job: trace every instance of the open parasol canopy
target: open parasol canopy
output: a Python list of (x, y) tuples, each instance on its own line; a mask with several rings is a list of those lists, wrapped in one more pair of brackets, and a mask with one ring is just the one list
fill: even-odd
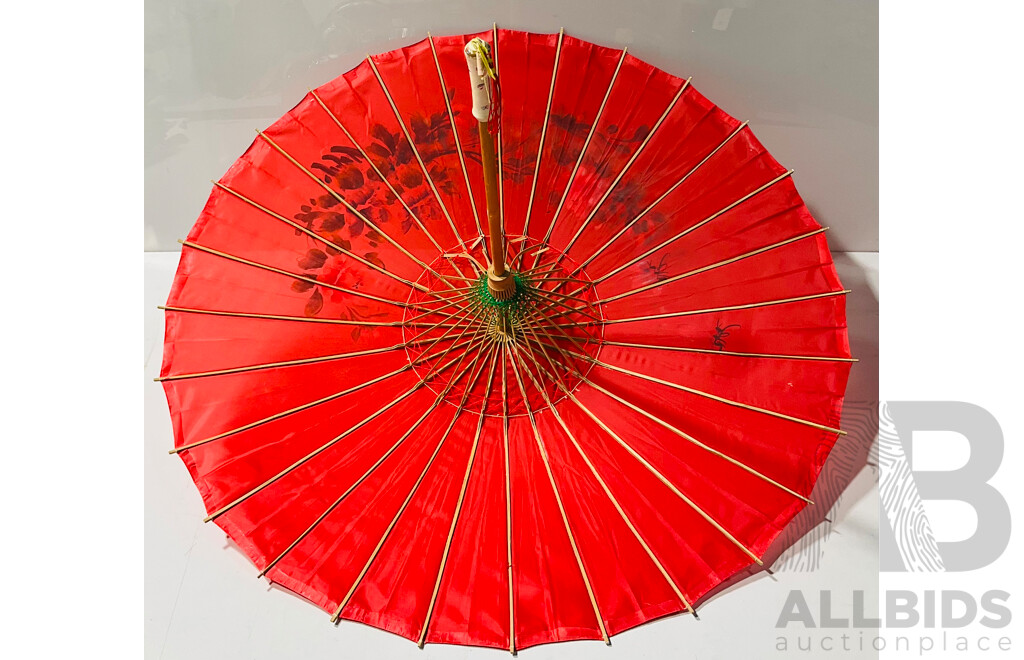
[(418, 641), (517, 649), (569, 639), (600, 639), (669, 613), (690, 612), (712, 588), (754, 563), (805, 504), (837, 435), (850, 362), (843, 294), (823, 232), (802, 201), (790, 175), (742, 124), (701, 95), (692, 84), (618, 51), (568, 37), (494, 29), (480, 34), (433, 38), (374, 57), (312, 92), (258, 138), (216, 185), (186, 242), (167, 306), (162, 380), (174, 425), (175, 447), (198, 487), (209, 515), (255, 563), (260, 573), (341, 619), (363, 622)]

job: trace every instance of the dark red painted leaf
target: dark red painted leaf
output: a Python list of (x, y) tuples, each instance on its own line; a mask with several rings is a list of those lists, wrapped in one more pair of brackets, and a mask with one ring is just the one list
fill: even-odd
[(323, 296), (317, 288), (307, 301), (305, 307), (304, 312), (305, 316), (309, 317), (316, 316), (322, 309), (324, 302)]
[(338, 172), (337, 177), (338, 185), (343, 189), (349, 190), (359, 188), (364, 185), (364, 178), (362, 172), (353, 164), (343, 168)]
[(340, 213), (332, 213), (327, 215), (321, 223), (320, 228), (322, 231), (329, 232), (333, 232), (343, 228), (345, 225), (344, 215)]
[(310, 249), (303, 257), (298, 260), (298, 265), (305, 270), (322, 268), (327, 259), (327, 255), (324, 251), (317, 249)]
[(381, 268), (385, 267), (384, 262), (380, 258), (378, 252), (369, 252), (364, 255), (364, 257), (366, 260)]
[(422, 175), (417, 167), (404, 167), (399, 170), (398, 177), (403, 185), (408, 188), (414, 188), (420, 186), (423, 181)]
[(385, 146), (389, 151), (389, 153), (395, 153), (396, 144), (394, 136), (381, 124), (374, 124), (371, 130), (371, 134)]

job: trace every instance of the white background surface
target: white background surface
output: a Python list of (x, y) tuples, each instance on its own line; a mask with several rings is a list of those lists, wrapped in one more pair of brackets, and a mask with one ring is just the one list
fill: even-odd
[[(977, 595), (994, 588), (1009, 592), (1013, 623), (1002, 630), (973, 625), (948, 631), (948, 636), (989, 637), (993, 651), (931, 652), (926, 659), (1021, 658), (1024, 640), (1024, 578), (1021, 524), (1024, 513), (1024, 422), (1021, 377), (1024, 372), (1024, 354), (1013, 345), (1020, 341), (1022, 322), (1020, 290), (1024, 220), (1019, 199), (1024, 176), (1024, 132), (1004, 130), (998, 118), (1024, 114), (1024, 97), (1019, 86), (1006, 84), (1024, 61), (1024, 45), (1019, 28), (1024, 22), (1024, 3), (1006, 1), (980, 4), (886, 2), (881, 32), (882, 78), (881, 227), (885, 269), (885, 294), (881, 301), (882, 366), (879, 389), (884, 400), (959, 400), (985, 407), (1001, 425), (1005, 449), (1001, 468), (989, 483), (1008, 501), (1012, 519), (1010, 544), (999, 560), (984, 569), (959, 573), (881, 573), (881, 590), (963, 590)], [(921, 626), (888, 631), (889, 647), (882, 659), (920, 658), (915, 645), (907, 652), (894, 652), (892, 640), (896, 635), (941, 637), (942, 631)], [(973, 513), (969, 508), (945, 520), (952, 541), (970, 536), (974, 531)], [(1004, 635), (1012, 639), (1011, 652), (996, 652), (995, 640)], [(950, 93), (949, 81), (966, 81), (966, 94)]]
[[(406, 639), (358, 623), (342, 621), (338, 627), (329, 623), (329, 615), (290, 593), (255, 577), (258, 571), (216, 525), (201, 522), (206, 510), (180, 458), (166, 454), (174, 443), (162, 385), (151, 381), (160, 371), (164, 314), (155, 308), (166, 301), (179, 253), (146, 253), (145, 288), (145, 386), (146, 554), (145, 657), (152, 660), (322, 658), (508, 658), (506, 651), (435, 645), (420, 649)], [(815, 571), (780, 570), (774, 577), (761, 573), (717, 595), (699, 608), (700, 621), (688, 616), (671, 616), (614, 636), (611, 649), (599, 642), (581, 641), (534, 647), (520, 653), (529, 659), (618, 658), (763, 658), (775, 656), (776, 623), (790, 590), (802, 589), (816, 613), (819, 590), (832, 590), (837, 615), (850, 612), (853, 590), (864, 590), (869, 616), (876, 616), (878, 560), (878, 504), (875, 472), (866, 466), (848, 488), (831, 514), (834, 524), (827, 538), (802, 550), (820, 556), (821, 566)], [(843, 285), (854, 290), (847, 298), (852, 351), (861, 361), (852, 368), (847, 407), (877, 400), (878, 345), (877, 338), (878, 255), (874, 253), (836, 254), (837, 266)], [(863, 653), (844, 654), (843, 658), (876, 658), (870, 647)]]
[(427, 36), (479, 32), (496, 23), (502, 28), (553, 33), (564, 27), (568, 34), (608, 47), (628, 47), (630, 53), (676, 76), (693, 78), (694, 87), (738, 120), (749, 120), (752, 131), (784, 166), (795, 169), (802, 196), (821, 224), (833, 228), (829, 243), (839, 251), (878, 251), (878, 4), (869, 0), (145, 0), (145, 250), (175, 250), (201, 210), (210, 190), (210, 179), (218, 179), (263, 129), (293, 107), (305, 94), (357, 65), (367, 53), (380, 53), (411, 44)]

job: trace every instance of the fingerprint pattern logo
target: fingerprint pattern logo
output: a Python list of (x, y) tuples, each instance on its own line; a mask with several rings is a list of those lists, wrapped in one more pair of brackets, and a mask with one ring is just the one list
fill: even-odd
[(882, 506), (893, 531), (896, 545), (907, 571), (916, 572), (936, 572), (945, 570), (942, 558), (914, 479), (901, 439), (884, 403), (879, 414), (879, 448), (878, 453), (881, 476), (879, 484), (879, 493)]
[(819, 568), (823, 559), (827, 540), (832, 536), (836, 522), (840, 520), (843, 513), (843, 492), (858, 473), (867, 466), (872, 470), (873, 477), (877, 480), (877, 466), (878, 402), (856, 402), (846, 401), (843, 412), (843, 427), (848, 433), (847, 437), (836, 442), (828, 456), (827, 462), (815, 487), (813, 498), (817, 503), (832, 503), (824, 517), (819, 511), (805, 510), (801, 515), (816, 516), (822, 521), (807, 531), (806, 525), (790, 525), (783, 533), (781, 540), (786, 549), (771, 567), (776, 571), (813, 571)]

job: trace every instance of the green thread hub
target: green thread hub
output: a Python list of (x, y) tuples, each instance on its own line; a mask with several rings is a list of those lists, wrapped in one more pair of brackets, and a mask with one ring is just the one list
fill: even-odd
[(507, 300), (502, 301), (496, 299), (488, 288), (486, 273), (481, 274), (475, 286), (475, 291), (479, 301), (485, 309), (518, 317), (522, 314), (526, 303), (536, 298), (527, 279), (517, 272), (509, 272), (516, 284), (515, 293)]
[(510, 276), (514, 279), (516, 286), (514, 293), (508, 300), (499, 300), (494, 297), (488, 286), (486, 273), (481, 274), (477, 282), (474, 286), (477, 302), (482, 306), (487, 319), (489, 335), (502, 341), (509, 341), (522, 332), (522, 321), (528, 308), (533, 306), (537, 297), (530, 285), (529, 280), (517, 272), (511, 271)]

